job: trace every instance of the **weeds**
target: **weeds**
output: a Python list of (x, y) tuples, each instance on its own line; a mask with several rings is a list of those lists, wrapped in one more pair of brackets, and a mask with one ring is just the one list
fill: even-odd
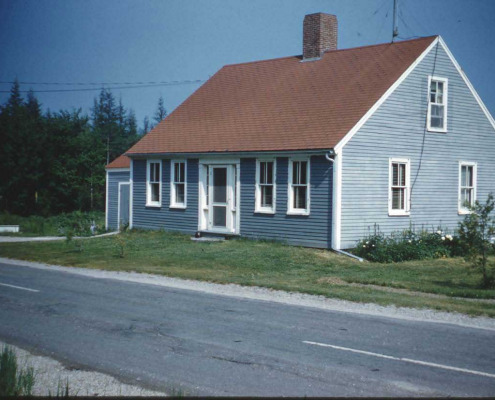
[(67, 232), (72, 231), (73, 236), (88, 236), (105, 232), (104, 212), (84, 212), (76, 211), (69, 213), (64, 213), (56, 216), (46, 217), (36, 216), (22, 217), (10, 214), (6, 212), (0, 213), (0, 225), (19, 225), (20, 229), (21, 235), (48, 236), (67, 236)]
[(17, 358), (15, 352), (9, 346), (4, 346), (0, 358), (0, 396), (27, 396), (31, 395), (34, 384), (34, 371), (32, 367), (29, 367), (25, 369), (18, 369)]

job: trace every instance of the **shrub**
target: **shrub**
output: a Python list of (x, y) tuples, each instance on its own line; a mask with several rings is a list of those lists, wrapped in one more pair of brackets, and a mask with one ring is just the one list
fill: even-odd
[(386, 263), (446, 257), (454, 255), (459, 251), (457, 246), (459, 239), (449, 234), (440, 228), (431, 232), (424, 230), (417, 232), (410, 228), (401, 232), (395, 232), (387, 236), (382, 233), (375, 227), (374, 233), (369, 235), (358, 242), (356, 247), (353, 252), (359, 256), (371, 261), (376, 262)]
[(465, 216), (464, 221), (459, 224), (459, 234), (460, 242), (466, 250), (466, 259), (471, 263), (472, 267), (481, 272), (482, 276), (481, 286), (485, 288), (495, 287), (495, 277), (493, 265), (489, 265), (488, 254), (494, 251), (495, 246), (491, 240), (495, 234), (495, 215), (491, 215), (495, 208), (494, 196), (490, 193), (485, 204), (481, 204), (476, 200), (474, 207), (469, 207), (472, 212)]
[(4, 397), (7, 396), (30, 396), (34, 385), (34, 372), (32, 367), (24, 369), (18, 371), (17, 358), (13, 350), (9, 347), (5, 345), (0, 356), (0, 396)]

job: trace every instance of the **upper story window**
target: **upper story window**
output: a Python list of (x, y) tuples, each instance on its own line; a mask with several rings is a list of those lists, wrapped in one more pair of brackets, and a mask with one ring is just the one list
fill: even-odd
[(389, 162), (389, 215), (409, 215), (410, 179), (410, 161), (406, 159), (391, 158)]
[(461, 161), (459, 164), (459, 187), (458, 204), (459, 202), (458, 211), (462, 214), (469, 213), (470, 211), (469, 207), (474, 206), (476, 198), (477, 168), (477, 164), (473, 162), (465, 162)]
[(447, 123), (448, 89), (448, 80), (444, 78), (435, 77), (429, 76), (429, 85), (427, 127), (428, 131), (441, 132), (447, 132)]
[(276, 203), (276, 160), (257, 160), (256, 165), (256, 189), (255, 212), (268, 213), (275, 213)]
[(147, 199), (146, 206), (161, 206), (161, 185), (162, 165), (161, 161), (157, 160), (147, 160)]
[(309, 215), (310, 207), (310, 162), (308, 158), (298, 160), (292, 159), (289, 162), (289, 175), (288, 180), (289, 184), (288, 209), (287, 213), (290, 214)]
[(170, 206), (178, 208), (185, 208), (187, 203), (187, 187), (186, 176), (187, 166), (186, 161), (171, 161), (171, 197)]

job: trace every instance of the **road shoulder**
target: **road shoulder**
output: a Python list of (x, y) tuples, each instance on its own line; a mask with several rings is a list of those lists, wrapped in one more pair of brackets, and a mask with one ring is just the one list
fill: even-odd
[(0, 257), (0, 263), (74, 274), (100, 279), (111, 279), (137, 283), (155, 285), (170, 288), (197, 291), (210, 294), (240, 298), (252, 300), (267, 301), (290, 305), (308, 307), (326, 310), (415, 321), (450, 324), (472, 328), (485, 329), (495, 331), (495, 319), (486, 317), (472, 317), (458, 313), (451, 313), (425, 309), (419, 309), (391, 306), (382, 306), (370, 303), (359, 303), (294, 292), (288, 292), (259, 287), (248, 287), (235, 284), (221, 284), (167, 277), (144, 273), (111, 271), (54, 265), (28, 261), (18, 260)]

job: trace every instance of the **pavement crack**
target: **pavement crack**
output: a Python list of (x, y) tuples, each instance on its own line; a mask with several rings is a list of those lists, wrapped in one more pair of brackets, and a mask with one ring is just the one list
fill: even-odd
[(245, 365), (256, 365), (256, 363), (248, 361), (234, 360), (236, 359), (222, 357), (218, 356), (210, 356), (210, 358), (233, 363)]

